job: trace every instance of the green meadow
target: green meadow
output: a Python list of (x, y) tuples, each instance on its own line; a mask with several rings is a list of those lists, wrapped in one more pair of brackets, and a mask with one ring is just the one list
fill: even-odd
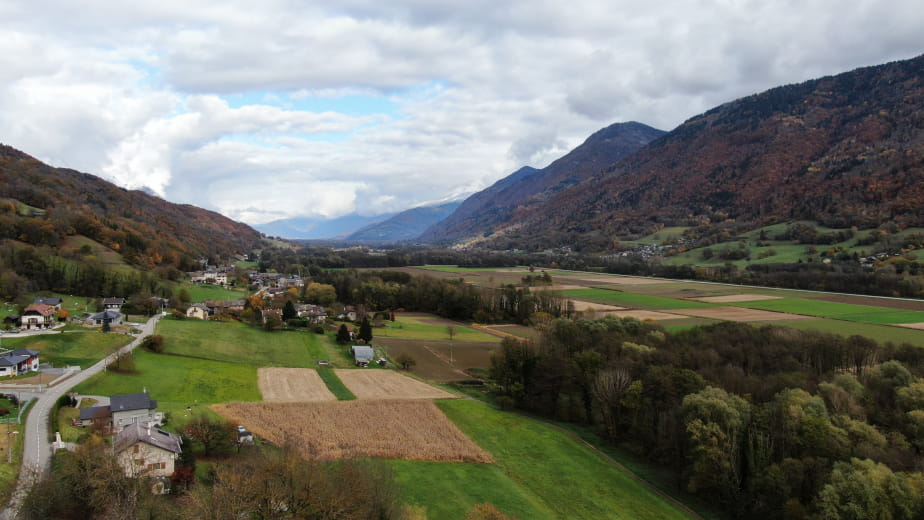
[(735, 303), (729, 305), (758, 309), (792, 313), (819, 317), (878, 324), (924, 323), (924, 311), (910, 311), (881, 307), (795, 298), (781, 298), (783, 299)]
[(463, 520), (466, 510), (479, 503), (489, 502), (505, 513), (520, 519), (683, 519), (692, 517), (663, 499), (649, 488), (594, 451), (565, 433), (550, 426), (519, 415), (498, 411), (480, 402), (457, 400), (440, 400), (437, 404), (455, 424), (495, 458), (495, 464), (436, 463), (409, 461), (391, 461), (405, 498), (410, 504), (423, 508), (430, 519)]
[(307, 367), (313, 366), (318, 358), (311, 355), (319, 353), (318, 344), (322, 338), (318, 335), (302, 331), (279, 331), (269, 332), (238, 322), (205, 321), (192, 319), (184, 320), (164, 319), (158, 323), (157, 333), (164, 337), (165, 352), (171, 355), (205, 359), (256, 366)]
[(125, 334), (107, 333), (87, 329), (71, 331), (57, 334), (45, 334), (33, 336), (13, 337), (5, 335), (2, 341), (3, 348), (26, 348), (41, 351), (40, 361), (51, 363), (56, 366), (78, 366), (86, 368), (125, 345), (131, 342), (134, 338)]

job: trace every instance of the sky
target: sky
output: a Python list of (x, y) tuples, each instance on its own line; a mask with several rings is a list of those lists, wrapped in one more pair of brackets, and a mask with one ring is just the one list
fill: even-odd
[(209, 1), (0, 0), (0, 141), (50, 164), (92, 173), (129, 189), (144, 189), (170, 201), (198, 205), (254, 225), (292, 217), (334, 218), (350, 214), (373, 215), (460, 198), (486, 187), (524, 165), (543, 167), (576, 146), (595, 131), (616, 122), (638, 121), (667, 131), (714, 106), (773, 87), (924, 54), (924, 18), (918, 0), (662, 0), (658, 1), (586, 0), (471, 0)]

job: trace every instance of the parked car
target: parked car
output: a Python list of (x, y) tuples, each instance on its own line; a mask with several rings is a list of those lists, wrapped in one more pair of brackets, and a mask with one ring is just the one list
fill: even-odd
[(330, 363), (326, 360), (318, 360), (317, 363), (317, 365), (322, 367), (326, 367), (330, 366)]

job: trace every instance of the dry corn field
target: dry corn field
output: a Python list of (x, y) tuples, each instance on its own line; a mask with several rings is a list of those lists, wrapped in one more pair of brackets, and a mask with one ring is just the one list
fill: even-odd
[(258, 385), (264, 401), (279, 402), (299, 402), (336, 401), (336, 397), (330, 392), (326, 385), (314, 369), (302, 368), (283, 368), (270, 367), (258, 369)]
[(454, 395), (394, 371), (388, 370), (371, 370), (337, 369), (335, 373), (349, 390), (359, 399), (379, 400), (386, 399), (422, 399), (457, 398)]
[(300, 403), (260, 403), (238, 402), (212, 405), (212, 409), (226, 418), (245, 426), (257, 435), (279, 445), (290, 443), (304, 458), (324, 460), (365, 457), (452, 462), (493, 462), (492, 457), (461, 432), (431, 401), (425, 400), (355, 401)]

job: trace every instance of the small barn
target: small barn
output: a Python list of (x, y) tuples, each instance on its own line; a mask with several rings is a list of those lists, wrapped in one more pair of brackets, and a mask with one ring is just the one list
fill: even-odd
[(353, 356), (356, 365), (364, 367), (373, 361), (374, 357), (374, 351), (372, 347), (368, 346), (352, 346), (350, 351)]

